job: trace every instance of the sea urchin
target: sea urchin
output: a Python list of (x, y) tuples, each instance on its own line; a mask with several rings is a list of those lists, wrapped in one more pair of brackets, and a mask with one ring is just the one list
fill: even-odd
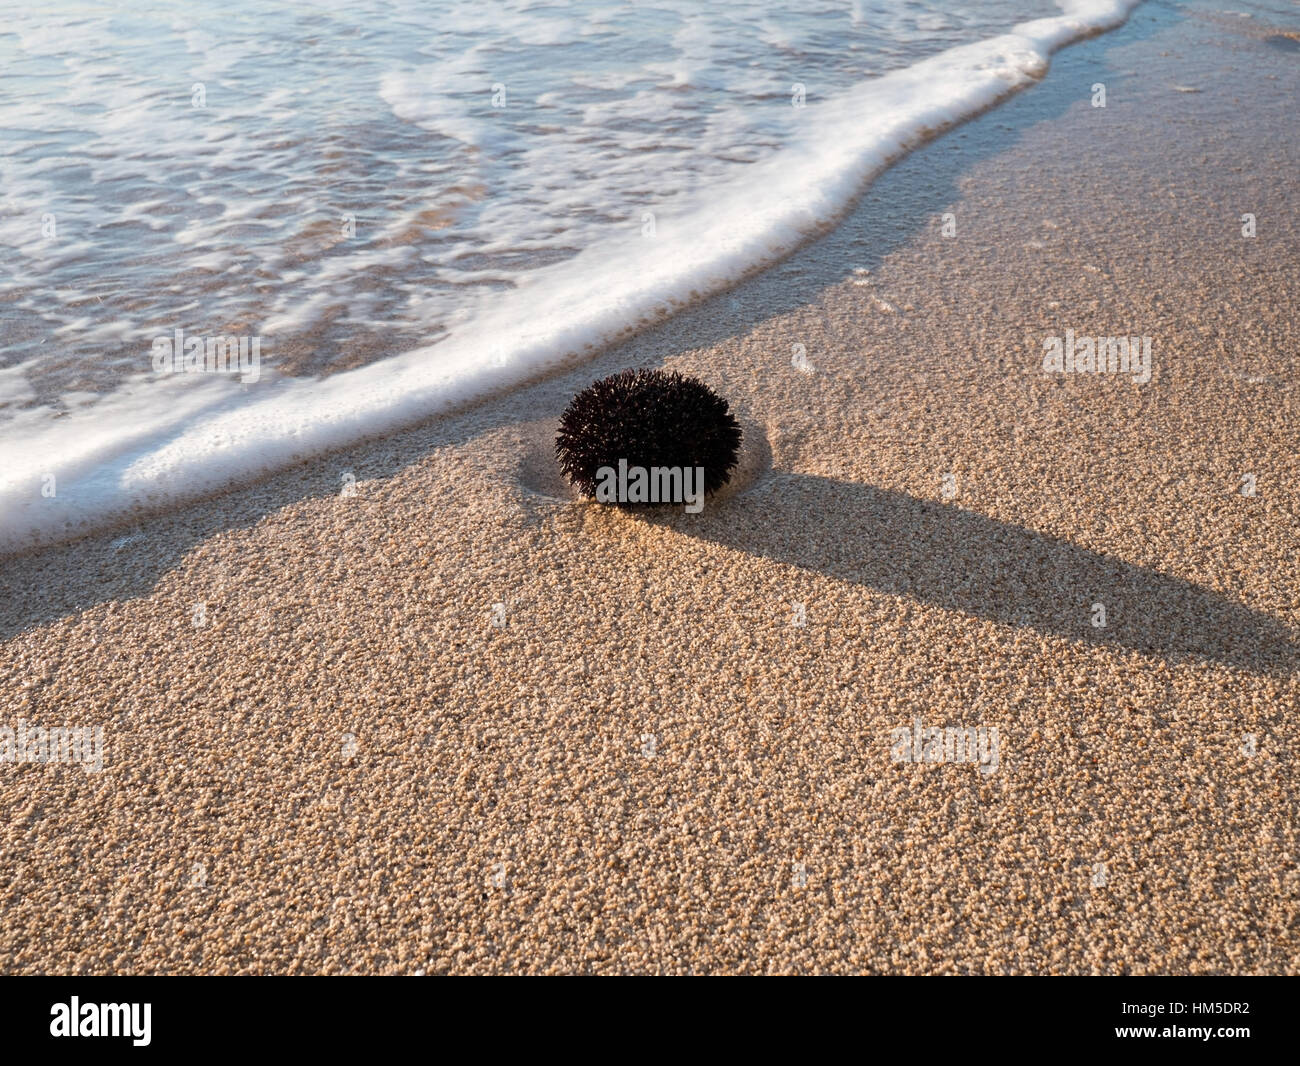
[[(728, 403), (700, 381), (677, 372), (641, 369), (624, 371), (597, 381), (575, 395), (562, 415), (556, 441), (556, 454), (563, 472), (582, 495), (617, 504), (682, 502), (652, 492), (659, 485), (669, 486), (669, 471), (677, 471), (679, 487), (695, 476), (703, 479), (702, 494), (711, 494), (727, 483), (737, 462), (742, 435), (740, 425), (730, 413)], [(652, 494), (623, 491), (629, 472), (644, 471), (643, 488), (649, 485)], [(618, 471), (618, 495), (610, 495), (613, 471)]]

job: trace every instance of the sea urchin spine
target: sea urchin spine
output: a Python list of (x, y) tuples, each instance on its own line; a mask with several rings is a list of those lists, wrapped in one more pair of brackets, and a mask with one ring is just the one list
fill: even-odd
[(594, 382), (574, 396), (561, 417), (555, 450), (562, 471), (582, 495), (617, 504), (692, 502), (716, 491), (728, 482), (738, 460), (742, 431), (726, 402), (701, 381), (674, 371), (641, 369), (624, 371)]

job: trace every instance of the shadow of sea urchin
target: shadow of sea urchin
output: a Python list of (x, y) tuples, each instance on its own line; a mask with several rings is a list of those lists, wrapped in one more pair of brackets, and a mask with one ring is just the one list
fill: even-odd
[(600, 380), (575, 395), (561, 417), (555, 451), (563, 472), (583, 496), (595, 498), (598, 472), (603, 467), (617, 468), (623, 459), (629, 468), (702, 468), (705, 494), (712, 494), (727, 483), (738, 460), (742, 432), (726, 401), (699, 380), (674, 372), (640, 369), (623, 371)]

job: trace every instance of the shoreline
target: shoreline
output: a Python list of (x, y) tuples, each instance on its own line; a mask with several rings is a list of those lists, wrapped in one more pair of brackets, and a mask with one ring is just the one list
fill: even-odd
[[(5, 642), (2, 723), (103, 726), (105, 768), (0, 764), (2, 972), (1300, 973), (1297, 790), (1300, 619), (1289, 580), (1296, 565), (1297, 257), (1296, 56), (1263, 45), (1266, 29), (1205, 12), (1140, 6), (1124, 27), (1058, 52), (1046, 80), (915, 151), (882, 174), (835, 229), (774, 267), (571, 370), (452, 415), (112, 532), (5, 560), (0, 626)], [(577, 387), (634, 364), (696, 374), (729, 399), (747, 434), (741, 481), (697, 515), (611, 513), (564, 496), (545, 455), (549, 429)], [(1044, 338), (1151, 336), (1151, 381), (1043, 372)], [(923, 730), (997, 730), (997, 770), (925, 758)], [(919, 760), (891, 760), (895, 733), (912, 729)], [(1107, 108), (1088, 104), (1095, 81), (1107, 83)], [(1240, 235), (1242, 213), (1257, 216), (1257, 237)], [(800, 344), (813, 372), (789, 365)]]
[[(161, 371), (174, 363), (183, 330), (152, 338), (151, 359), (157, 375), (126, 382), (93, 405), (52, 419), (29, 409), (9, 424), (9, 437), (23, 445), (0, 448), (0, 552), (10, 554), (118, 525), (131, 513), (156, 512), (249, 484), (268, 474), (456, 412), (560, 371), (576, 368), (613, 345), (769, 268), (840, 222), (875, 178), (918, 146), (1038, 83), (1058, 51), (1123, 23), (1136, 0), (1092, 0), (1092, 14), (1024, 20), (1002, 35), (957, 45), (834, 95), (809, 111), (794, 141), (714, 190), (708, 204), (654, 206), (638, 235), (610, 233), (566, 262), (542, 271), (441, 341), (316, 379), (279, 377), (272, 365), (256, 398), (231, 391), (211, 373), (198, 380)], [(250, 362), (250, 338), (207, 337), (211, 365), (222, 366), (220, 345), (234, 344), (245, 392), (261, 378), (260, 336), (252, 339), (259, 356)], [(318, 327), (286, 339), (290, 348), (325, 348), (337, 340)]]

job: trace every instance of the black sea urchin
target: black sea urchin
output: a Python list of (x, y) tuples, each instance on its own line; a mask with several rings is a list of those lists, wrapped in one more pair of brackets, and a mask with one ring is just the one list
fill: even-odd
[[(609, 470), (640, 468), (646, 470), (702, 470), (704, 494), (711, 494), (727, 483), (738, 458), (742, 435), (740, 425), (730, 413), (728, 403), (701, 381), (675, 372), (643, 369), (623, 371), (598, 381), (575, 395), (562, 415), (555, 449), (562, 471), (584, 496), (607, 500), (607, 493), (598, 493), (598, 486), (607, 482)], [(620, 496), (606, 502), (677, 502), (662, 499), (642, 500)]]

